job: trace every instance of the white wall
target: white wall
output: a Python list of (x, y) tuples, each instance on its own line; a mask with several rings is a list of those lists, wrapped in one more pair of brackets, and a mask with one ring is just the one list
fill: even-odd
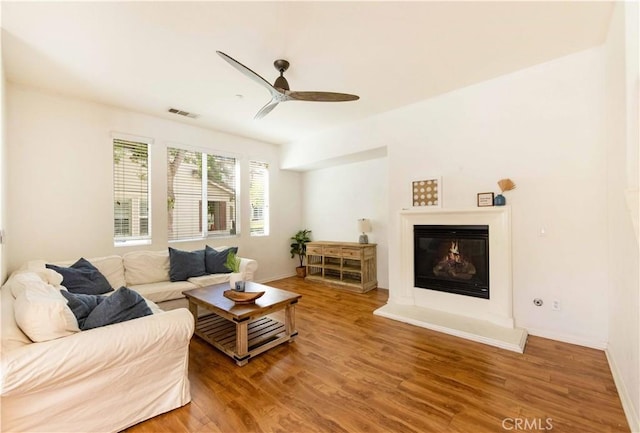
[[(519, 187), (506, 195), (513, 208), (513, 242), (514, 314), (518, 326), (527, 328), (531, 333), (580, 344), (604, 348), (608, 333), (607, 301), (606, 164), (604, 113), (604, 57), (602, 48), (595, 48), (459, 90), (352, 125), (344, 129), (327, 132), (319, 139), (311, 139), (290, 145), (282, 160), (290, 166), (313, 164), (310, 154), (320, 159), (336, 158), (340, 150), (336, 143), (350, 142), (345, 152), (361, 152), (387, 145), (389, 182), (388, 250), (389, 258), (389, 287), (399, 283), (399, 211), (410, 206), (410, 180), (435, 175), (443, 176), (444, 208), (475, 208), (477, 192), (497, 191), (497, 179), (511, 177)], [(551, 311), (552, 299), (561, 301), (561, 311)], [(545, 299), (544, 307), (534, 307), (532, 300), (537, 297)], [(546, 236), (539, 236), (543, 227)]]
[[(607, 64), (607, 85), (608, 131), (609, 143), (607, 149), (607, 198), (609, 245), (608, 252), (609, 280), (609, 338), (607, 354), (623, 405), (633, 431), (640, 431), (640, 357), (639, 353), (640, 337), (640, 294), (638, 240), (634, 232), (632, 221), (634, 213), (627, 207), (625, 190), (638, 188), (638, 153), (640, 132), (638, 126), (638, 83), (640, 79), (640, 71), (638, 65), (638, 21), (640, 17), (637, 3), (619, 3), (615, 9), (606, 44)], [(625, 18), (625, 7), (628, 13)]]
[[(7, 175), (6, 155), (7, 139), (7, 117), (6, 94), (6, 83), (4, 71), (4, 66), (0, 55), (0, 110), (1, 116), (0, 120), (1, 124), (0, 129), (0, 234), (4, 231), (6, 219)], [(4, 283), (7, 274), (6, 267), (6, 256), (4, 252), (5, 247), (3, 242), (0, 242), (0, 284)], [(1, 45), (1, 35), (0, 37), (0, 47)]]
[(388, 249), (387, 245), (388, 187), (387, 158), (378, 158), (370, 160), (306, 172), (303, 177), (303, 226), (312, 230), (312, 240), (357, 242), (360, 234), (357, 230), (357, 219), (366, 218), (371, 219), (373, 232), (368, 234), (369, 243), (377, 243), (378, 287), (388, 288)]
[(279, 170), (279, 151), (276, 146), (172, 121), (45, 93), (9, 83), (8, 88), (8, 179), (10, 187), (7, 198), (7, 262), (9, 272), (30, 259), (62, 260), (125, 253), (134, 247), (113, 247), (112, 132), (153, 138), (150, 155), (153, 244), (134, 249), (165, 249), (167, 245), (166, 178), (166, 146), (177, 143), (201, 148), (235, 153), (241, 160), (241, 188), (248, 185), (248, 161), (253, 158), (271, 163), (271, 236), (261, 238), (248, 236), (249, 203), (245, 193), (241, 206), (241, 237), (214, 238), (207, 241), (171, 243), (174, 248), (195, 249), (206, 245), (238, 245), (240, 255), (257, 259), (260, 266), (255, 278), (262, 281), (294, 274), (295, 262), (289, 258), (288, 238), (301, 226), (300, 210), (301, 204), (300, 174)]

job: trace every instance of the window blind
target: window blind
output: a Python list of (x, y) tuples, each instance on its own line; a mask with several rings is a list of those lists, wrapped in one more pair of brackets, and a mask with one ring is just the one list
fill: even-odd
[(249, 191), (251, 210), (250, 236), (267, 236), (269, 233), (269, 177), (268, 164), (264, 162), (254, 161), (249, 161), (250, 176)]
[(202, 237), (203, 231), (199, 221), (202, 214), (202, 199), (203, 195), (202, 180), (202, 154), (177, 148), (168, 148), (168, 177), (167, 181), (168, 189), (168, 240), (186, 239)]
[(115, 138), (113, 142), (114, 204), (114, 242), (123, 242), (134, 240), (150, 239), (149, 214), (149, 168), (148, 143), (129, 141)]

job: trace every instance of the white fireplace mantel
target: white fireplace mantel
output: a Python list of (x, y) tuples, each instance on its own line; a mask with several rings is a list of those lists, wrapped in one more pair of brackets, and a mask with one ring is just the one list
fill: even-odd
[[(389, 287), (389, 299), (388, 304), (377, 310), (375, 314), (511, 350), (523, 353), (527, 332), (514, 326), (513, 307), (511, 253), (511, 211), (509, 205), (498, 207), (482, 207), (467, 209), (459, 209), (423, 208), (400, 211), (401, 236), (400, 245), (400, 284)], [(413, 230), (415, 225), (487, 225), (489, 229), (489, 282), (490, 300), (414, 287), (414, 259)]]

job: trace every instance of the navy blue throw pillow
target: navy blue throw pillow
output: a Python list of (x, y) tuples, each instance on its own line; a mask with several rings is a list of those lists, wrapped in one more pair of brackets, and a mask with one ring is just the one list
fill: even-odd
[(109, 282), (100, 272), (97, 268), (84, 258), (80, 258), (78, 261), (69, 267), (63, 267), (50, 264), (46, 264), (46, 267), (55, 271), (64, 276), (61, 285), (65, 287), (69, 292), (76, 293), (97, 295), (106, 293), (113, 290)]
[(225, 265), (229, 252), (232, 251), (237, 255), (238, 247), (233, 247), (226, 249), (222, 251), (218, 251), (212, 248), (207, 245), (205, 249), (205, 255), (206, 271), (208, 274), (231, 273), (231, 271)]
[(86, 320), (89, 315), (105, 298), (106, 296), (81, 294), (75, 294), (61, 289), (61, 294), (67, 299), (69, 308), (71, 309), (78, 322), (79, 328), (84, 330), (84, 325)]
[(205, 250), (197, 250), (192, 252), (179, 250), (169, 247), (170, 267), (170, 279), (172, 282), (179, 281), (185, 281), (189, 278), (202, 276), (206, 274), (205, 261)]
[(153, 314), (146, 302), (137, 292), (125, 287), (121, 287), (111, 295), (102, 297), (105, 298), (89, 313), (80, 329), (85, 330), (122, 322), (142, 317)]

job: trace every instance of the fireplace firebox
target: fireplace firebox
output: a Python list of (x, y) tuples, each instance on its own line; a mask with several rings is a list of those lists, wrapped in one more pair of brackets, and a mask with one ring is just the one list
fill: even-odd
[(489, 282), (489, 225), (414, 225), (414, 283), (415, 287), (486, 299), (490, 299)]

